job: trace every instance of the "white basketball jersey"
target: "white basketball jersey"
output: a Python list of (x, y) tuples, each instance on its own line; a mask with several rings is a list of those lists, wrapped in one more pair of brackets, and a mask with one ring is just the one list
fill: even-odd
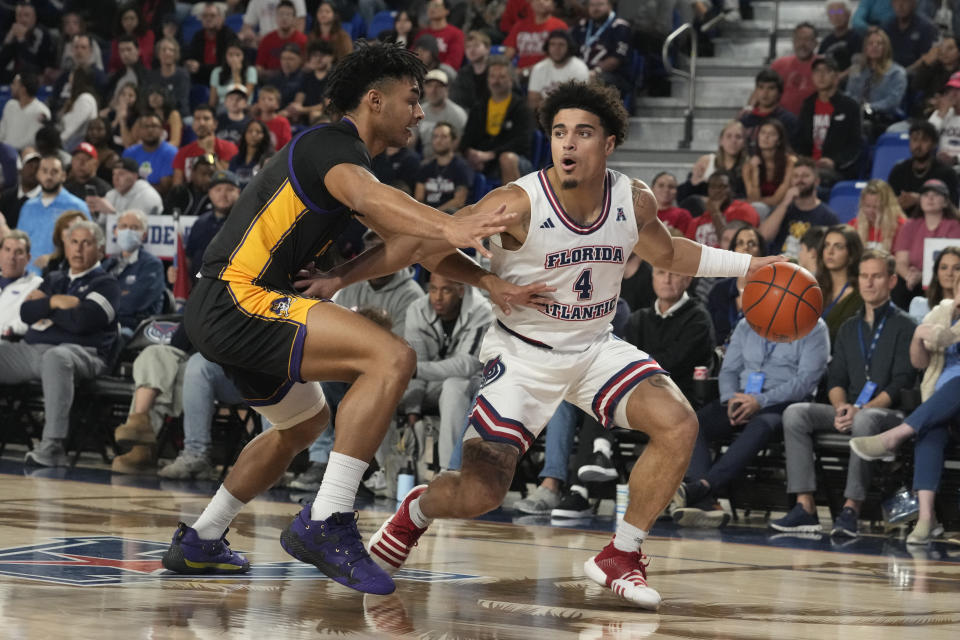
[(551, 295), (553, 302), (546, 309), (514, 306), (508, 317), (495, 305), (495, 312), (501, 325), (520, 337), (562, 351), (580, 351), (586, 349), (600, 336), (610, 331), (619, 295), (625, 264), (638, 240), (638, 230), (634, 214), (630, 179), (617, 171), (607, 170), (604, 185), (604, 198), (600, 216), (590, 226), (582, 226), (565, 213), (548, 180), (545, 169), (525, 176), (514, 183), (526, 192), (530, 200), (530, 223), (526, 240), (519, 250), (504, 250), (497, 241), (491, 242), (491, 270), (504, 280), (523, 285), (538, 282), (557, 288)]

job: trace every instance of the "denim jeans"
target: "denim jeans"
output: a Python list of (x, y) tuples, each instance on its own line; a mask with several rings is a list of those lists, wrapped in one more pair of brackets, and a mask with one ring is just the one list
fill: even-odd
[(184, 375), (183, 403), (184, 445), (184, 453), (198, 457), (208, 456), (211, 444), (211, 425), (216, 409), (216, 403), (233, 404), (244, 404), (245, 401), (233, 383), (226, 375), (221, 366), (206, 359), (199, 353), (195, 353), (188, 359)]
[(904, 422), (917, 431), (914, 454), (914, 470), (913, 489), (936, 491), (941, 477), (944, 460), (944, 453), (950, 438), (949, 428), (951, 419), (960, 413), (960, 378), (954, 378), (946, 383), (907, 417)]

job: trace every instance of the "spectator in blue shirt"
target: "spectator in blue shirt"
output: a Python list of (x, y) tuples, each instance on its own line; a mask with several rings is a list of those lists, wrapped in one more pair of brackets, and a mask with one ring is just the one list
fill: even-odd
[(166, 194), (172, 186), (173, 174), (173, 161), (177, 152), (177, 148), (162, 139), (163, 133), (163, 122), (156, 113), (144, 113), (138, 119), (137, 126), (141, 139), (139, 143), (127, 148), (123, 153), (123, 157), (133, 158), (138, 164), (140, 168), (139, 175), (152, 185), (162, 196)]
[(939, 38), (939, 30), (931, 21), (917, 11), (917, 0), (892, 0), (890, 4), (896, 17), (885, 23), (884, 30), (890, 39), (892, 45), (894, 61), (910, 71), (917, 66), (921, 58)]
[[(53, 232), (57, 218), (67, 210), (78, 210), (89, 219), (89, 211), (85, 202), (67, 191), (63, 186), (66, 174), (59, 156), (46, 156), (41, 159), (37, 177), (41, 187), (41, 193), (23, 204), (19, 216), (18, 227), (29, 235), (33, 244), (34, 254), (40, 256), (54, 253)], [(27, 267), (31, 272), (37, 274), (41, 274), (41, 267), (34, 262)]]
[[(674, 520), (682, 526), (723, 526), (729, 517), (716, 503), (717, 492), (739, 477), (747, 465), (780, 429), (784, 410), (793, 403), (811, 399), (822, 375), (826, 372), (830, 349), (827, 325), (821, 319), (807, 336), (790, 343), (771, 342), (762, 337), (743, 319), (736, 325), (719, 373), (720, 398), (698, 410), (700, 429), (685, 479), (674, 500)], [(718, 441), (726, 441), (742, 427), (741, 431), (723, 454), (713, 461), (710, 446)]]
[(451, 214), (465, 205), (471, 180), (471, 172), (465, 161), (455, 151), (458, 141), (458, 133), (452, 125), (446, 122), (440, 122), (433, 127), (431, 144), (433, 148), (434, 158), (420, 167), (417, 175), (414, 196), (419, 201)]
[(121, 250), (120, 255), (107, 258), (103, 263), (103, 269), (116, 278), (120, 286), (120, 296), (116, 310), (122, 333), (125, 337), (131, 337), (140, 322), (145, 318), (162, 313), (165, 294), (164, 269), (161, 261), (142, 247), (146, 239), (149, 226), (146, 214), (139, 210), (131, 209), (122, 213), (117, 220), (114, 230), (114, 236)]
[(891, 0), (860, 0), (853, 16), (853, 28), (864, 35), (870, 26), (883, 26), (896, 17), (893, 9)]

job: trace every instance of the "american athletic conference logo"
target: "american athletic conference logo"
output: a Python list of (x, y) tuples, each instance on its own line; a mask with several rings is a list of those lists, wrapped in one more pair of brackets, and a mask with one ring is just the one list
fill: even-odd
[(482, 373), (482, 378), (481, 387), (485, 387), (499, 379), (505, 372), (505, 366), (501, 359), (499, 355), (488, 361), (484, 366)]

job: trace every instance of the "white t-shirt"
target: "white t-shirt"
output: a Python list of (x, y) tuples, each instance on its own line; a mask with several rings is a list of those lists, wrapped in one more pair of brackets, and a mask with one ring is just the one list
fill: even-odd
[(35, 97), (26, 107), (22, 107), (17, 99), (11, 99), (6, 102), (0, 122), (0, 141), (10, 145), (19, 151), (25, 146), (34, 144), (37, 131), (43, 126), (43, 122), (50, 119), (51, 115), (49, 108)]
[(428, 103), (423, 104), (424, 118), (417, 128), (420, 137), (424, 159), (430, 159), (434, 157), (432, 146), (432, 130), (438, 122), (447, 122), (457, 128), (458, 136), (462, 137), (468, 116), (466, 111), (448, 98), (445, 103), (443, 108), (437, 109)]
[[(260, 35), (265, 35), (277, 29), (276, 18), (276, 8), (281, 0), (250, 0), (243, 18), (243, 24), (255, 27)], [(306, 8), (304, 0), (292, 0), (295, 10), (296, 17), (306, 17)]]
[(589, 70), (586, 64), (578, 57), (572, 55), (563, 66), (558, 68), (551, 59), (545, 58), (533, 66), (530, 76), (528, 90), (538, 92), (546, 96), (559, 84), (571, 80), (589, 81)]
[(929, 118), (930, 122), (935, 125), (940, 133), (939, 149), (946, 152), (955, 157), (960, 156), (960, 116), (955, 113), (953, 108), (951, 107), (943, 118), (940, 117), (937, 111), (934, 111)]

